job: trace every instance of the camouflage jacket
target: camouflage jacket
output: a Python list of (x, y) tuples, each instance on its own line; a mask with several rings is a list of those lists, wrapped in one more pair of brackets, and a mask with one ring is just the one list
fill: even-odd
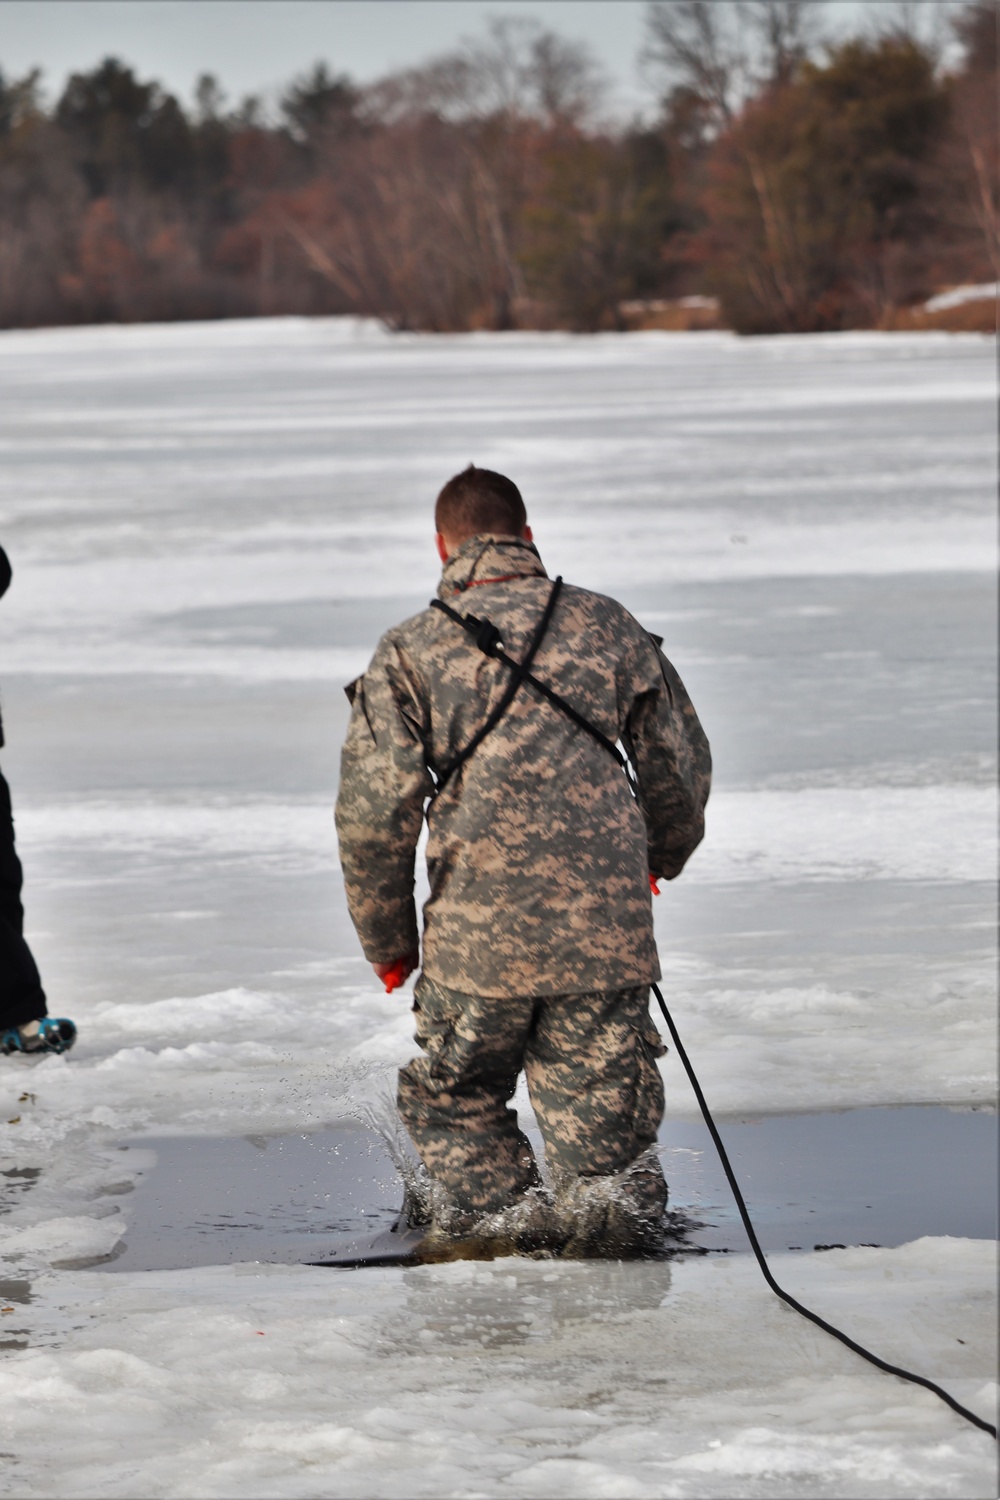
[[(430, 979), (464, 993), (498, 996), (583, 993), (648, 983), (658, 977), (648, 873), (674, 878), (702, 838), (711, 767), (707, 741), (681, 681), (655, 642), (617, 601), (566, 585), (531, 670), (628, 752), (638, 778), (638, 799), (608, 751), (525, 683), (496, 727), (435, 796), (435, 771), (447, 765), (479, 729), (510, 681), (510, 669), (482, 653), (465, 629), (432, 607), (384, 634), (367, 672), (347, 689), (353, 710), (342, 757), (337, 826), (350, 913), (369, 962), (387, 962), (417, 949), (413, 862), (427, 806), (429, 898), (424, 907), (423, 969)], [(532, 544), (511, 538), (478, 536), (465, 543), (446, 563), (438, 593), (453, 607), (497, 624), (507, 654), (521, 661), (553, 587)]]

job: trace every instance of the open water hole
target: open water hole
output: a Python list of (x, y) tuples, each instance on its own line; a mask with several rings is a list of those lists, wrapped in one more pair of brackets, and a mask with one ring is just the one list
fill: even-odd
[[(997, 1231), (997, 1117), (992, 1111), (925, 1105), (727, 1119), (718, 1123), (762, 1245), (767, 1252), (812, 1251), (851, 1245), (896, 1246), (924, 1236), (994, 1238)], [(182, 1136), (140, 1138), (121, 1144), (136, 1190), (118, 1202), (127, 1220), (126, 1235), (104, 1268), (110, 1271), (158, 1270), (249, 1261), (281, 1263), (313, 1262), (361, 1252), (377, 1235), (382, 1245), (402, 1202), (402, 1181), (380, 1137), (363, 1127), (348, 1124), (311, 1133), (230, 1137)], [(661, 1133), (662, 1157), (671, 1192), (671, 1209), (700, 1224), (683, 1241), (692, 1250), (739, 1254), (750, 1248), (708, 1133), (702, 1121), (667, 1119)]]

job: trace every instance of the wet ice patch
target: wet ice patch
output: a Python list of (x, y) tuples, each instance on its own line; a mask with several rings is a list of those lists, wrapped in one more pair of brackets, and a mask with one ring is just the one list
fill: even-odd
[[(881, 992), (850, 993), (817, 985), (775, 985), (767, 973), (742, 972), (739, 987), (718, 989), (702, 971), (668, 966), (664, 986), (669, 1008), (713, 1110), (724, 1113), (752, 1111), (757, 1100), (768, 1099), (770, 1109), (809, 1110), (840, 1107), (848, 1098), (854, 1107), (878, 1104), (946, 1101), (993, 1106), (996, 1097), (994, 991), (985, 970), (956, 975), (942, 964), (945, 977), (924, 974), (919, 987), (887, 979)], [(695, 1109), (689, 1084), (673, 1051), (661, 1064), (667, 1087), (668, 1109), (687, 1116)]]
[(97, 1006), (93, 1013), (93, 1023), (107, 1042), (117, 1034), (137, 1035), (160, 1041), (181, 1037), (188, 1039), (216, 1038), (230, 1041), (258, 1036), (261, 1030), (284, 1029), (288, 1024), (288, 1017), (280, 1015), (281, 999), (276, 995), (258, 993), (241, 988), (192, 998), (177, 998), (150, 1002), (106, 1004)]
[[(44, 1493), (134, 1494), (138, 1466), (145, 1488), (236, 1497), (250, 1493), (439, 1497), (444, 1493), (600, 1496), (609, 1493), (702, 1500), (760, 1492), (779, 1500), (836, 1492), (855, 1497), (990, 1497), (995, 1479), (993, 1446), (928, 1393), (904, 1386), (872, 1368), (776, 1303), (749, 1261), (674, 1266), (514, 1262), (344, 1274), (293, 1267), (217, 1267), (116, 1277), (80, 1271), (39, 1277), (17, 1321), (42, 1339), (63, 1321), (59, 1346), (28, 1347), (0, 1375), (5, 1449), (18, 1459), (18, 1483)], [(988, 1308), (994, 1261), (988, 1244), (926, 1239), (899, 1251), (862, 1250), (775, 1259), (775, 1273), (795, 1295), (904, 1365), (918, 1357), (931, 1375), (987, 1416), (994, 1335)], [(42, 1439), (56, 1421), (63, 1438), (58, 1448)], [(72, 1484), (64, 1470), (67, 1445), (75, 1452)]]
[(211, 802), (159, 801), (149, 797), (122, 802), (104, 799), (57, 804), (42, 808), (25, 807), (18, 815), (18, 837), (25, 845), (54, 846), (63, 851), (92, 844), (122, 852), (163, 852), (165, 846), (186, 847), (206, 857), (219, 856), (251, 858), (257, 863), (278, 860), (284, 868), (313, 869), (319, 860), (328, 867), (337, 859), (332, 804), (309, 802), (277, 802), (264, 798), (250, 802), (214, 797)]
[(13, 1267), (26, 1260), (34, 1266), (45, 1265), (54, 1267), (90, 1264), (110, 1256), (125, 1232), (123, 1220), (104, 1217), (98, 1219), (82, 1216), (51, 1219), (23, 1228), (0, 1225), (0, 1261)]
[(716, 792), (709, 803), (707, 840), (692, 858), (684, 878), (712, 882), (739, 880), (887, 880), (970, 881), (995, 879), (996, 855), (993, 833), (996, 799), (992, 787), (940, 786), (926, 787), (808, 788), (792, 791)]
[[(685, 880), (716, 883), (749, 880), (876, 880), (987, 881), (995, 878), (994, 822), (997, 796), (991, 786), (935, 785), (898, 787), (804, 787), (795, 790), (715, 791), (709, 804), (707, 837), (685, 870)], [(124, 851), (160, 850), (164, 844), (184, 846), (208, 856), (238, 856), (302, 871), (332, 865), (337, 854), (330, 802), (256, 800), (251, 802), (215, 798), (212, 803), (102, 800), (23, 808), (17, 826), (25, 847), (57, 846), (61, 850), (91, 843)]]

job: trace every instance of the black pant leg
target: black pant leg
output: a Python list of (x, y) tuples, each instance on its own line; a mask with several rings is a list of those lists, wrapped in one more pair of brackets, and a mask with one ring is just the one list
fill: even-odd
[(21, 900), (22, 868), (16, 852), (10, 793), (5, 779), (0, 772), (0, 1029), (18, 1025), (47, 1015), (46, 1000), (37, 966), (23, 935), (23, 908)]

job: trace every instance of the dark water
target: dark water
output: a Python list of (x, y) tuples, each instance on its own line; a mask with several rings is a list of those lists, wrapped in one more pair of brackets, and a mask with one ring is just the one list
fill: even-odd
[[(749, 1117), (719, 1123), (720, 1132), (764, 1250), (813, 1249), (830, 1244), (895, 1246), (923, 1236), (995, 1238), (997, 1230), (997, 1116), (991, 1112), (953, 1110), (936, 1106), (909, 1106), (797, 1115)], [(703, 1124), (668, 1121), (663, 1133), (669, 1143), (664, 1159), (674, 1207), (686, 1206), (707, 1225), (691, 1238), (709, 1248), (749, 1249), (748, 1243), (716, 1153)]]
[(304, 1263), (324, 1258), (334, 1248), (389, 1228), (398, 1216), (403, 1194), (400, 1177), (380, 1138), (369, 1130), (347, 1126), (313, 1133), (230, 1137), (172, 1137), (137, 1140), (120, 1148), (137, 1155), (141, 1165), (137, 1189), (121, 1206), (128, 1223), (123, 1249), (107, 1266), (114, 1270), (154, 1270), (258, 1260), (279, 1263)]
[[(722, 1122), (720, 1128), (764, 1249), (773, 1252), (862, 1244), (899, 1245), (924, 1235), (993, 1238), (997, 1227), (997, 1118), (990, 1112), (916, 1106), (861, 1109), (810, 1115), (748, 1117)], [(164, 1269), (255, 1260), (289, 1263), (323, 1260), (360, 1244), (393, 1224), (403, 1194), (398, 1174), (379, 1138), (367, 1130), (347, 1126), (306, 1135), (148, 1138), (123, 1146), (141, 1166), (137, 1189), (121, 1204), (129, 1226), (121, 1250), (106, 1268), (111, 1271)], [(688, 1236), (690, 1245), (716, 1251), (744, 1252), (749, 1247), (707, 1130), (702, 1123), (668, 1120), (663, 1129), (664, 1163), (671, 1187), (671, 1205), (702, 1224)]]

